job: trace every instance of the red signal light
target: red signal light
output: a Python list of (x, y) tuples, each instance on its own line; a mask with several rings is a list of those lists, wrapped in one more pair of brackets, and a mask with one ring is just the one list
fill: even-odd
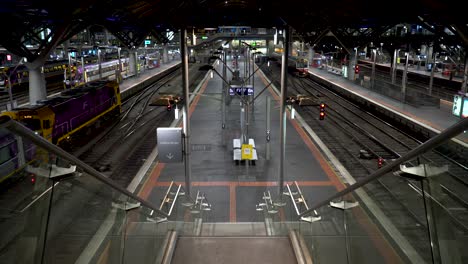
[(355, 74), (359, 74), (360, 68), (359, 70), (359, 65), (355, 65)]
[(324, 120), (325, 114), (325, 103), (320, 103), (320, 113), (319, 118), (320, 120)]
[(31, 174), (31, 176), (30, 180), (33, 185), (36, 181), (36, 175), (35, 174)]
[(6, 57), (7, 61), (11, 61), (12, 60), (12, 56), (9, 54), (7, 54)]
[(383, 164), (384, 159), (380, 157), (378, 159), (378, 168), (380, 168), (384, 165)]
[(167, 105), (167, 109), (166, 107), (167, 111), (171, 111), (172, 109), (172, 105), (168, 104), (170, 105)]
[(324, 112), (320, 112), (319, 118), (320, 120), (324, 120), (325, 114)]

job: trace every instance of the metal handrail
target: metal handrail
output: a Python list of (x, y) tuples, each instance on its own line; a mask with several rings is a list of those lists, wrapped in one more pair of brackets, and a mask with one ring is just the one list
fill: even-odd
[(434, 148), (440, 144), (456, 136), (461, 133), (465, 130), (468, 130), (468, 118), (464, 118), (452, 126), (448, 128), (439, 134), (405, 154), (393, 162), (383, 167), (364, 179), (359, 181), (352, 185), (337, 193), (332, 195), (325, 199), (321, 201), (316, 203), (307, 210), (300, 214), (299, 217), (300, 218), (311, 213), (315, 210), (321, 207), (338, 198), (350, 193), (366, 184), (379, 178), (392, 170), (397, 167), (401, 164), (408, 161), (429, 150)]
[(51, 143), (42, 137), (36, 134), (28, 128), (19, 123), (7, 116), (2, 116), (0, 119), (0, 128), (5, 128), (18, 134), (26, 138), (37, 145), (54, 154), (69, 161), (69, 162), (82, 168), (84, 172), (121, 193), (139, 202), (143, 205), (153, 210), (157, 213), (167, 217), (168, 214), (160, 210), (156, 206), (149, 202), (135, 195), (124, 188), (118, 185), (113, 181), (109, 179), (99, 172), (87, 164), (77, 158), (73, 155), (65, 151), (59, 147)]

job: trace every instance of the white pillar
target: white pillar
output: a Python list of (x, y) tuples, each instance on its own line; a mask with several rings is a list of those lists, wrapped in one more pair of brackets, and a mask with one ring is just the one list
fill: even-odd
[(168, 49), (167, 45), (164, 45), (163, 48), (163, 63), (168, 63), (169, 59), (168, 61)]
[(41, 66), (34, 69), (28, 68), (29, 72), (29, 101), (31, 105), (33, 105), (37, 104), (37, 101), (41, 100), (45, 100), (47, 97), (47, 93), (46, 86), (45, 77), (43, 73), (43, 67)]
[(356, 79), (355, 68), (355, 67), (357, 60), (356, 53), (357, 55), (357, 47), (354, 51), (354, 53), (352, 53), (349, 55), (348, 68), (348, 79), (353, 81)]
[(315, 51), (314, 51), (313, 47), (309, 47), (308, 57), (309, 65), (311, 64), (315, 55)]
[(267, 55), (270, 56), (271, 56), (274, 51), (274, 42), (270, 40), (268, 41), (267, 42)]
[(137, 63), (136, 52), (134, 50), (130, 50), (129, 53), (129, 63), (130, 75), (137, 75)]
[(468, 55), (465, 55), (464, 70), (464, 72), (461, 90), (464, 94), (468, 93), (468, 84), (467, 86), (468, 78)]

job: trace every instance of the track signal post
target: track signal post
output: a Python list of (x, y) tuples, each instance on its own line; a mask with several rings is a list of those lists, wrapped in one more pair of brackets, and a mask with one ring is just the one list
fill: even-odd
[(325, 116), (325, 105), (326, 107), (325, 103), (320, 103), (320, 107), (319, 120), (324, 120)]

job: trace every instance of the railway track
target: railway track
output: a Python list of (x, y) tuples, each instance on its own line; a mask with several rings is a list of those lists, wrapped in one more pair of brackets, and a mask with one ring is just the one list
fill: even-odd
[[(362, 179), (378, 169), (377, 158), (391, 160), (399, 157), (421, 144), (418, 140), (370, 113), (362, 110), (358, 107), (311, 80), (306, 78), (295, 78), (291, 76), (288, 80), (288, 96), (295, 96), (299, 94), (305, 94), (313, 98), (317, 102), (316, 106), (295, 107), (301, 116), (347, 169), (356, 180)], [(431, 191), (424, 189), (420, 182), (389, 174), (363, 187), (366, 191), (405, 236), (411, 238), (411, 242), (414, 248), (421, 252), (428, 252), (427, 244), (428, 238), (423, 235), (427, 233), (426, 214), (422, 196), (423, 190), (435, 209), (449, 216), (460, 234), (468, 234), (467, 219), (468, 199), (465, 179), (468, 174), (466, 167), (443, 154), (436, 151), (431, 151), (421, 156), (419, 160), (406, 164), (411, 167), (423, 163), (439, 166), (449, 164), (449, 171), (438, 177), (436, 181), (432, 181)], [(324, 121), (320, 122), (318, 104), (322, 102), (326, 104), (326, 116)], [(368, 154), (366, 158), (361, 155), (363, 150)]]
[[(124, 187), (129, 184), (156, 145), (156, 141), (155, 132), (157, 127), (163, 126), (169, 126), (173, 119), (174, 113), (166, 110), (165, 106), (150, 106), (151, 99), (159, 94), (172, 93), (181, 94), (182, 88), (181, 79), (179, 74), (180, 70), (176, 70), (158, 80), (158, 81), (122, 103), (122, 113), (119, 120), (113, 123), (103, 131), (91, 142), (85, 147), (78, 150), (80, 154), (78, 157), (106, 175)], [(193, 90), (200, 80), (202, 76), (194, 66), (189, 69), (191, 78), (190, 83), (190, 89)]]
[[(82, 149), (77, 148), (70, 151), (81, 152), (78, 156), (82, 160), (98, 169), (103, 165), (110, 165), (102, 173), (126, 189), (144, 162), (156, 145), (155, 129), (159, 126), (167, 126), (173, 121), (173, 112), (166, 111), (166, 107), (150, 106), (148, 102), (156, 93), (178, 93), (174, 90), (182, 91), (179, 69), (171, 74), (163, 77), (158, 81), (135, 96), (123, 102), (123, 113), (120, 120), (103, 124), (104, 129), (90, 133), (82, 143), (94, 140)], [(108, 205), (119, 203), (121, 197), (115, 195), (112, 189), (89, 176), (84, 175), (65, 179), (57, 183), (53, 191), (53, 200), (50, 205), (52, 208), (47, 233), (48, 238), (46, 251), (44, 257), (45, 262), (64, 263), (73, 263), (79, 258), (80, 254), (99, 229), (104, 220), (112, 214), (113, 206)], [(198, 67), (190, 67), (190, 89), (194, 89), (204, 76), (198, 71)], [(12, 231), (8, 238), (10, 242), (21, 236), (21, 229)], [(123, 222), (118, 219), (111, 223), (118, 231)], [(8, 262), (10, 256), (3, 255), (8, 251), (0, 251), (0, 255)], [(12, 217), (6, 220), (16, 221), (16, 218)], [(69, 250), (62, 250), (65, 244)]]

